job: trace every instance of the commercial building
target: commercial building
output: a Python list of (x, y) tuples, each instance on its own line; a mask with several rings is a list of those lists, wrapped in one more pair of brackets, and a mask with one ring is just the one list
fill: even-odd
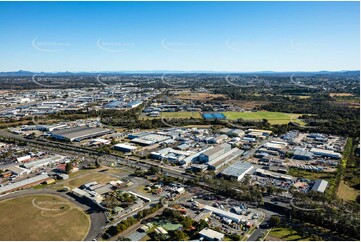
[(208, 211), (209, 211), (223, 218), (226, 218), (232, 220), (234, 222), (238, 223), (242, 220), (242, 216), (232, 213), (228, 211), (223, 210), (218, 208), (206, 205), (204, 205), (202, 209)]
[(130, 141), (133, 143), (136, 143), (144, 146), (149, 145), (150, 145), (165, 141), (171, 138), (168, 136), (156, 134), (148, 134), (143, 136), (142, 136), (138, 138), (134, 138)]
[(251, 163), (241, 162), (243, 161), (239, 161), (235, 163), (228, 167), (220, 173), (221, 175), (232, 179), (236, 179), (237, 181), (241, 181), (245, 175), (246, 174), (251, 171), (254, 167)]
[(328, 185), (328, 182), (324, 180), (319, 179), (317, 180), (316, 180), (311, 190), (317, 192), (324, 193)]
[(79, 126), (81, 127), (78, 127), (66, 129), (50, 132), (51, 136), (52, 137), (56, 139), (69, 141), (73, 142), (74, 141), (78, 142), (85, 139), (98, 137), (113, 132), (109, 129), (107, 129), (95, 127)]
[(56, 155), (52, 156), (42, 159), (35, 160), (27, 163), (22, 164), (21, 166), (27, 169), (29, 169), (31, 170), (46, 166), (50, 164), (58, 163), (63, 162), (64, 162), (66, 157), (64, 156), (59, 155)]
[(342, 157), (343, 156), (339, 153), (332, 151), (334, 150), (330, 150), (315, 148), (313, 148), (309, 151), (311, 152), (315, 155), (321, 156), (323, 157), (327, 157), (335, 159), (341, 159)]
[(24, 180), (0, 187), (0, 194), (1, 194), (17, 190), (25, 188), (39, 184), (49, 179), (49, 178), (48, 174), (43, 174), (30, 178)]
[(303, 160), (311, 160), (313, 157), (313, 153), (312, 153), (305, 149), (301, 150), (302, 149), (299, 149), (294, 152), (293, 157), (294, 159)]
[(127, 105), (127, 108), (133, 108), (137, 107), (143, 103), (143, 101), (136, 100), (136, 101), (129, 102)]
[(138, 147), (134, 146), (128, 144), (120, 143), (115, 145), (114, 144), (113, 149), (118, 150), (124, 152), (130, 152), (136, 150), (137, 148)]
[(208, 168), (211, 170), (217, 170), (221, 168), (227, 164), (231, 161), (237, 158), (243, 154), (244, 152), (244, 151), (237, 148), (234, 148), (229, 151), (208, 162)]
[(201, 236), (200, 240), (215, 241), (221, 241), (223, 240), (225, 235), (221, 233), (211, 229), (207, 227), (200, 231), (199, 234)]
[(200, 154), (199, 159), (202, 162), (206, 163), (211, 161), (221, 155), (222, 155), (227, 152), (231, 150), (231, 145), (226, 143), (225, 144), (219, 145), (215, 147), (204, 152), (205, 153)]

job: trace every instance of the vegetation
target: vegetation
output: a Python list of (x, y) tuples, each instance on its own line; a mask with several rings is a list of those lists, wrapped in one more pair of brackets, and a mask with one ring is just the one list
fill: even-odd
[[(35, 241), (40, 240), (58, 240), (84, 240), (90, 227), (90, 218), (78, 207), (69, 201), (61, 197), (52, 195), (31, 195), (5, 200), (0, 202), (0, 213), (4, 215), (0, 217), (0, 231), (2, 240), (13, 240), (20, 241), (31, 240)], [(42, 210), (41, 208), (50, 209), (55, 209), (52, 211)]]

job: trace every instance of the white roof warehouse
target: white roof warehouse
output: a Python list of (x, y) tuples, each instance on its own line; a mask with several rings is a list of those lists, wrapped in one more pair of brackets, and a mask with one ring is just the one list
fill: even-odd
[(78, 142), (85, 139), (92, 138), (104, 135), (113, 132), (109, 129), (107, 129), (96, 127), (92, 127), (80, 126), (82, 127), (78, 127), (60, 130), (50, 132), (51, 136), (52, 137), (56, 139), (72, 141), (76, 141)]

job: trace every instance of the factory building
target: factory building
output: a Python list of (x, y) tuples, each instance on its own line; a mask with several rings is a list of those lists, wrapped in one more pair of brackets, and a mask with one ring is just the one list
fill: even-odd
[(136, 150), (137, 148), (138, 147), (134, 146), (128, 144), (122, 143), (120, 143), (115, 145), (114, 144), (113, 149), (123, 152), (130, 152)]
[(244, 151), (237, 148), (234, 148), (229, 151), (208, 162), (208, 169), (213, 170), (217, 170), (221, 168), (227, 164), (231, 161), (237, 158), (243, 154), (244, 152)]
[(309, 151), (311, 152), (315, 155), (321, 156), (323, 157), (327, 157), (335, 159), (341, 159), (342, 157), (343, 156), (339, 153), (335, 152), (331, 150), (321, 149), (317, 148), (313, 148)]
[(299, 160), (311, 160), (313, 157), (313, 153), (312, 153), (305, 149), (299, 149), (295, 151), (293, 155), (293, 158)]
[(31, 170), (46, 166), (50, 164), (65, 162), (66, 157), (64, 156), (59, 155), (56, 155), (42, 159), (35, 160), (27, 163), (22, 164), (21, 166), (27, 169), (29, 169)]
[(211, 149), (206, 151), (199, 156), (199, 160), (204, 163), (207, 163), (211, 161), (221, 155), (222, 155), (227, 152), (231, 150), (231, 145), (226, 143), (217, 146)]
[(245, 174), (246, 174), (252, 170), (254, 166), (250, 163), (242, 162), (243, 161), (239, 161), (235, 163), (228, 167), (220, 173), (223, 176), (228, 178), (235, 179), (238, 181), (240, 181), (244, 178)]
[(328, 182), (324, 180), (319, 179), (317, 180), (316, 180), (314, 185), (313, 186), (311, 190), (317, 192), (324, 193), (328, 185)]
[(133, 108), (137, 107), (143, 103), (142, 101), (137, 100), (135, 101), (130, 102), (127, 104), (127, 108)]
[(82, 126), (78, 127), (66, 129), (50, 132), (51, 137), (56, 139), (69, 141), (73, 142), (74, 141), (78, 142), (85, 139), (98, 137), (112, 132), (112, 130), (108, 129), (93, 127)]
[(234, 222), (238, 223), (242, 220), (242, 216), (226, 211), (218, 208), (206, 205), (204, 205), (202, 209), (208, 211), (209, 211), (223, 218), (226, 218), (232, 220)]
[(42, 174), (34, 177), (30, 178), (24, 180), (0, 187), (0, 194), (1, 194), (17, 190), (25, 188), (39, 184), (49, 179), (50, 179), (48, 175), (49, 174)]

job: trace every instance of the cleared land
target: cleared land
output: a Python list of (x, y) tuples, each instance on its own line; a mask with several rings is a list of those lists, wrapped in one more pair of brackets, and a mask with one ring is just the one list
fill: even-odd
[(339, 97), (354, 96), (352, 93), (330, 93), (329, 95), (332, 97), (339, 96)]
[(23, 241), (50, 240), (84, 240), (90, 228), (90, 218), (79, 207), (67, 200), (61, 197), (53, 195), (34, 195), (5, 200), (0, 202), (0, 226), (0, 239), (3, 240)]
[(358, 195), (359, 195), (359, 191), (349, 186), (343, 181), (341, 181), (339, 186), (338, 189), (337, 193), (338, 197), (344, 200), (353, 201), (355, 201)]
[(178, 99), (195, 100), (211, 100), (217, 98), (222, 98), (226, 99), (226, 96), (222, 94), (218, 94), (202, 93), (183, 92), (182, 92), (177, 94), (174, 97), (174, 99)]
[(300, 114), (295, 114), (276, 112), (261, 111), (257, 112), (223, 112), (223, 113), (227, 118), (228, 119), (232, 120), (241, 119), (239, 118), (246, 120), (258, 120), (267, 119), (270, 124), (286, 124), (290, 122), (291, 121), (304, 125), (304, 122), (298, 120), (298, 117), (302, 115)]
[(99, 183), (103, 183), (103, 184), (113, 180), (118, 180), (120, 179), (116, 176), (110, 175), (106, 173), (98, 172), (93, 172), (95, 173), (90, 173), (82, 175), (79, 176), (68, 180), (61, 185), (66, 186), (67, 186), (72, 189), (73, 188), (78, 187), (88, 182), (92, 182), (95, 181)]
[(295, 241), (309, 241), (309, 238), (305, 237), (302, 237), (302, 236), (298, 234), (298, 232), (292, 229), (288, 228), (273, 228), (267, 237), (266, 240), (270, 240), (275, 241), (273, 240)]

